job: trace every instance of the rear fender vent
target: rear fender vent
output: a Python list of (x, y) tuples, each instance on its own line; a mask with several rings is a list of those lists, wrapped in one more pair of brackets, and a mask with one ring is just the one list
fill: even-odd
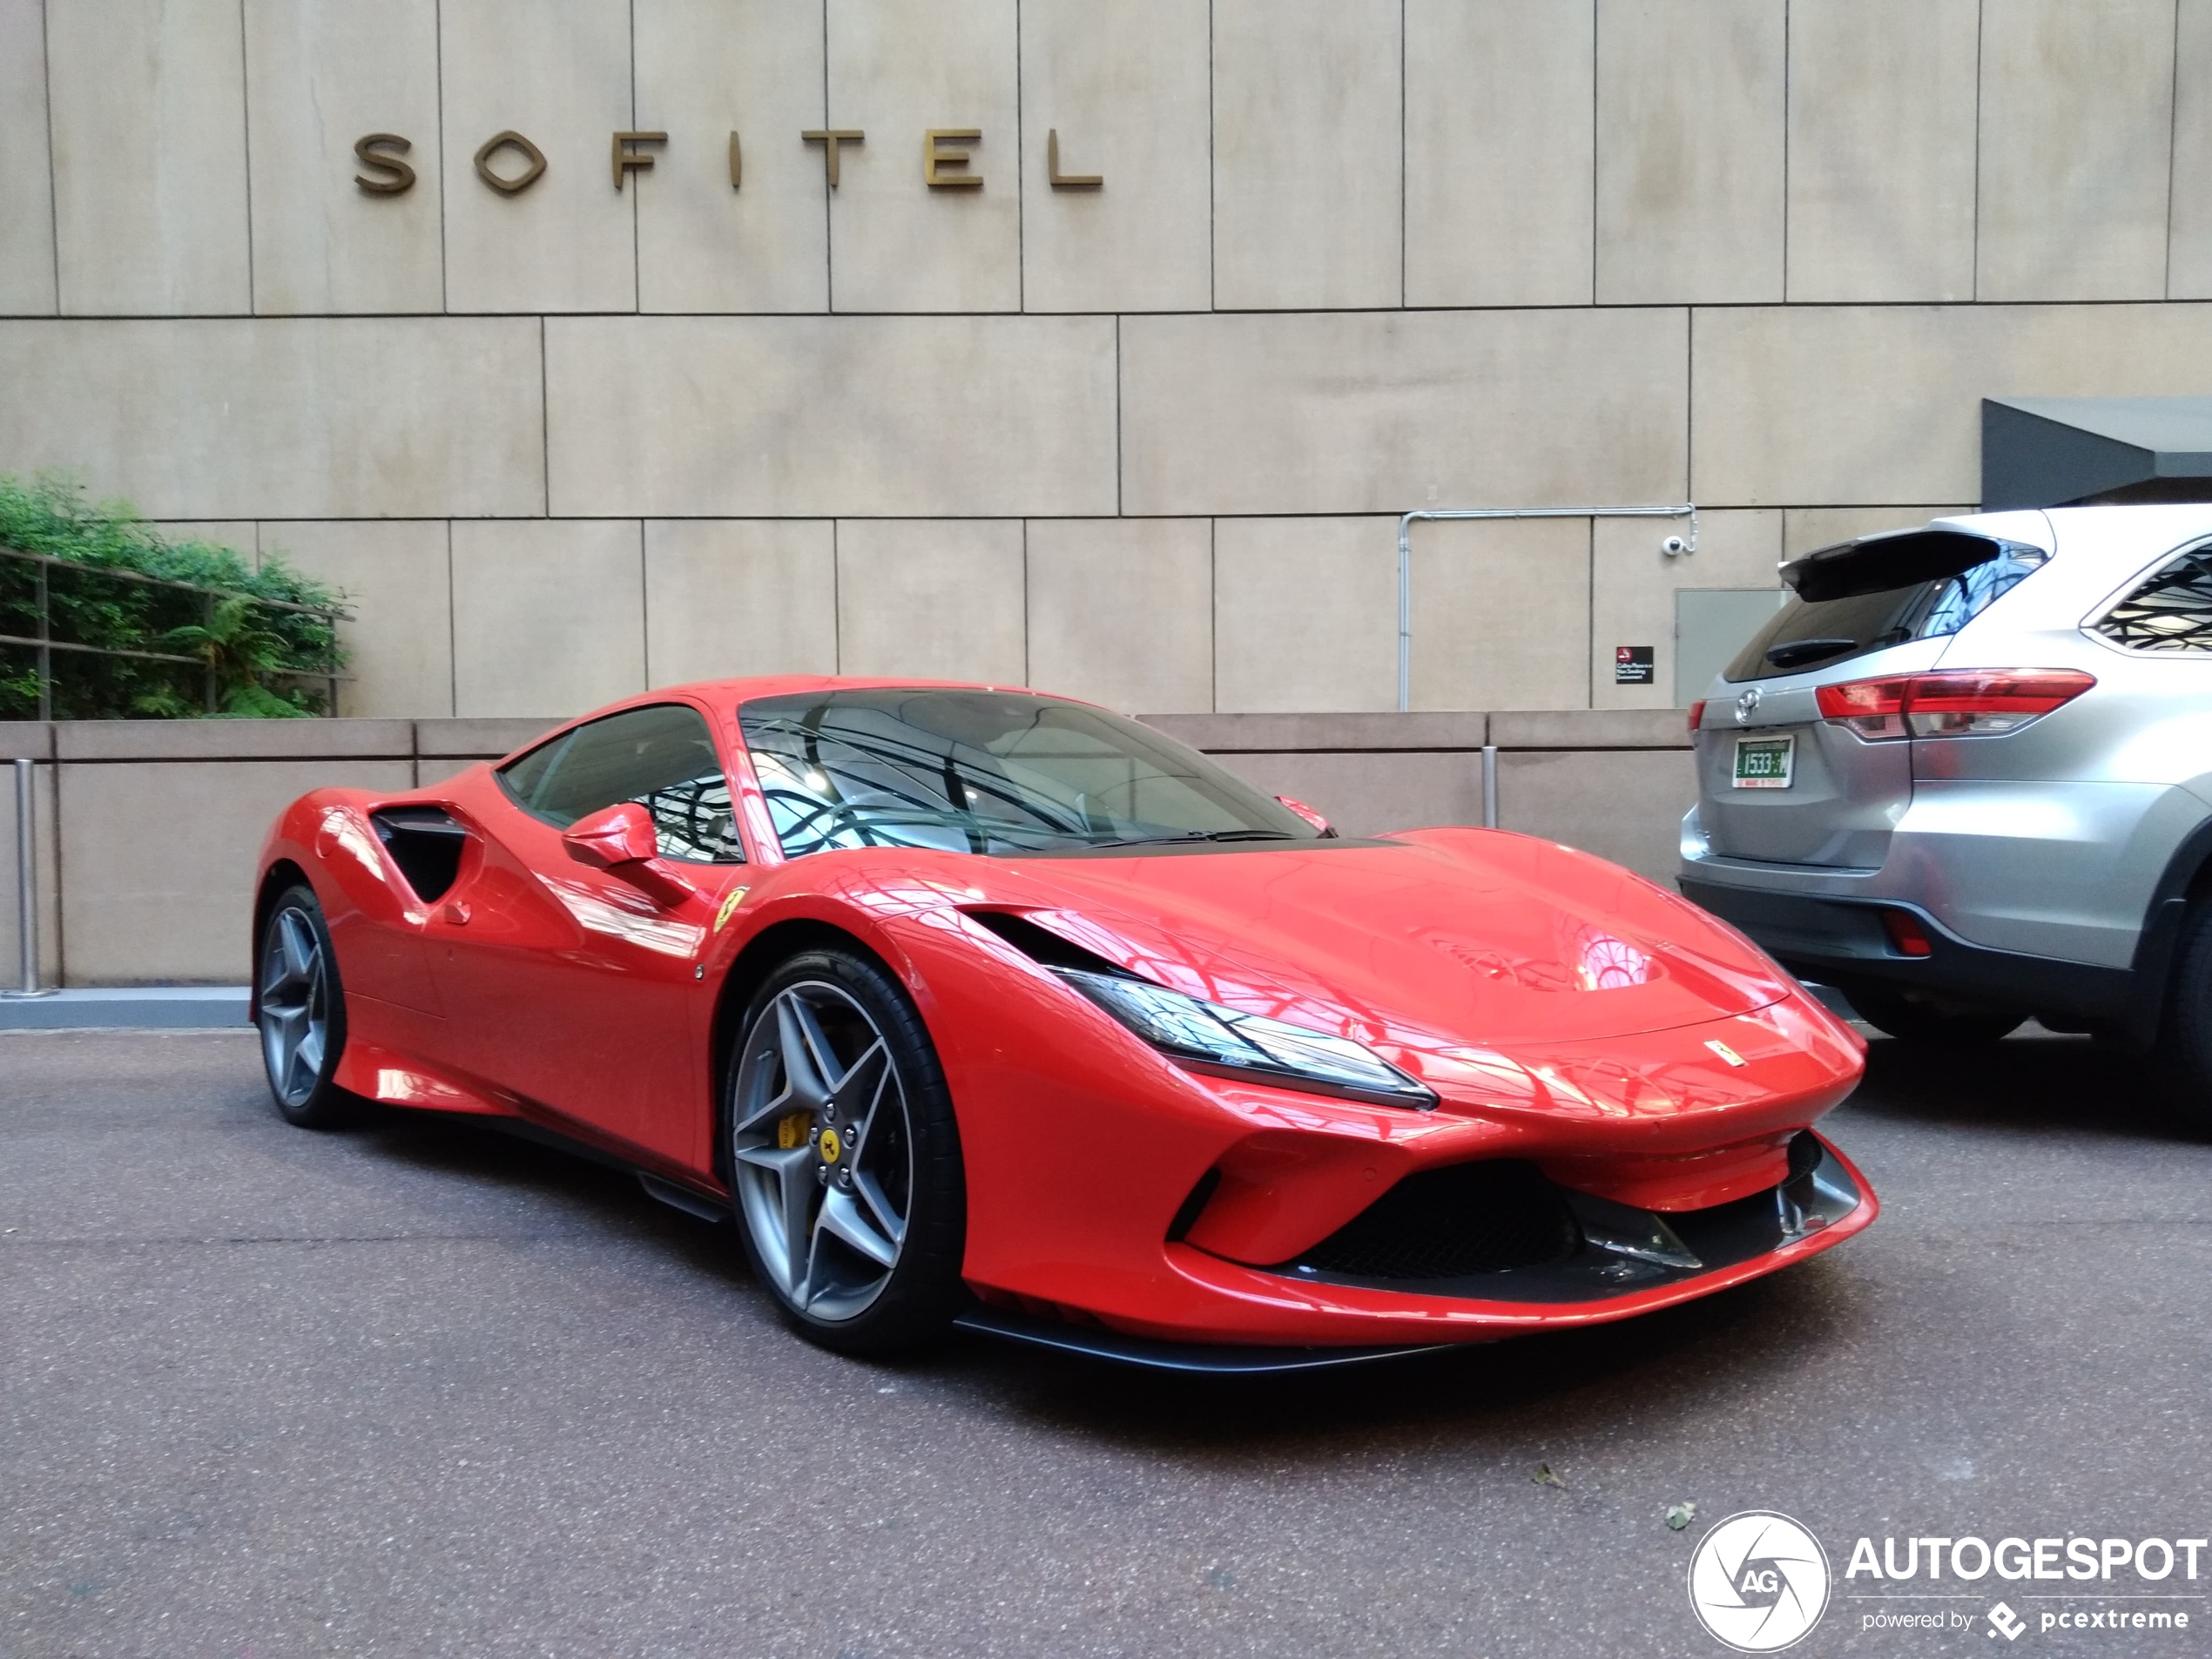
[(1285, 1267), (1303, 1267), (1349, 1278), (1390, 1280), (1451, 1279), (1539, 1265), (1565, 1258), (1579, 1247), (1580, 1235), (1562, 1193), (1533, 1163), (1514, 1160), (1485, 1160), (1419, 1172), (1403, 1178), (1362, 1213)]
[(1049, 968), (1066, 968), (1114, 976), (1130, 977), (1126, 969), (1014, 913), (980, 909), (965, 912), (972, 920), (1030, 959)]
[(395, 806), (369, 814), (378, 837), (416, 896), (426, 903), (438, 900), (454, 885), (469, 839), (468, 830), (442, 809), (433, 806)]

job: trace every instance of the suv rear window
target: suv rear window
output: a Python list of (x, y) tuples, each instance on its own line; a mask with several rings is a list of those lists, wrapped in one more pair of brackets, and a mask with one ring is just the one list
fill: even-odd
[(1824, 549), (1782, 567), (1782, 580), (1796, 595), (1727, 666), (1723, 678), (1739, 682), (1825, 666), (1909, 641), (1955, 633), (2047, 559), (2043, 550), (1957, 530), (1916, 529), (1871, 536)]

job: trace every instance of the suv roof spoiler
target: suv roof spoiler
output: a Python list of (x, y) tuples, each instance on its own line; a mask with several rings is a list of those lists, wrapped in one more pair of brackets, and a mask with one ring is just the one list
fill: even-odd
[(1806, 601), (1816, 602), (1889, 590), (1959, 574), (1999, 557), (2007, 544), (1996, 538), (1953, 529), (1924, 528), (1884, 532), (1822, 549), (1780, 566), (1780, 580)]

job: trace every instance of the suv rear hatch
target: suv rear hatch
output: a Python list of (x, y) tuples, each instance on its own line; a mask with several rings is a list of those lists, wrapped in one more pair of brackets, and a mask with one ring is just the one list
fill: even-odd
[(1931, 668), (1953, 634), (2045, 561), (2040, 548), (1957, 529), (1929, 528), (1874, 536), (1822, 550), (1782, 567), (1782, 579), (1795, 595), (1723, 672), (1729, 694), (1708, 700), (1696, 741), (1703, 825), (1712, 854), (1749, 860), (1836, 867), (1878, 868), (1913, 793), (1910, 744), (1870, 743), (1822, 718), (1814, 698), (1821, 684)]

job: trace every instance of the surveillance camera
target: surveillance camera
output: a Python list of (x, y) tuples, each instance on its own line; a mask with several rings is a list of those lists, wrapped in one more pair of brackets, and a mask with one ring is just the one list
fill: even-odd
[(1681, 536), (1669, 536), (1662, 542), (1662, 552), (1669, 557), (1681, 556), (1689, 550), (1687, 543)]

